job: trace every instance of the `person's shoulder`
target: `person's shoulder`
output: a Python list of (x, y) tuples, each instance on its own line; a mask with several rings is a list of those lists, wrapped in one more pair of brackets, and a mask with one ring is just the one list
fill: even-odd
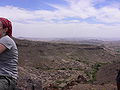
[(0, 39), (10, 39), (10, 38), (7, 34), (6, 36), (4, 36)]
[(4, 39), (8, 40), (12, 40), (11, 39), (10, 37), (6, 35), (7, 36), (4, 36), (0, 39), (6, 40)]
[(10, 37), (7, 35), (1, 38), (3, 41), (11, 42), (14, 42), (14, 40)]

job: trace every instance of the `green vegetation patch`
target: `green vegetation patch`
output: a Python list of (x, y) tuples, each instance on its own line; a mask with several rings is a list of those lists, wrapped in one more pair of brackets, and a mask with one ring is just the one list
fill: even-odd
[(96, 64), (92, 65), (91, 69), (92, 67), (92, 70), (88, 72), (89, 71), (85, 71), (85, 74), (91, 79), (87, 82), (94, 83), (92, 82), (96, 81), (96, 74), (97, 72), (100, 68), (102, 66), (108, 63), (94, 63)]

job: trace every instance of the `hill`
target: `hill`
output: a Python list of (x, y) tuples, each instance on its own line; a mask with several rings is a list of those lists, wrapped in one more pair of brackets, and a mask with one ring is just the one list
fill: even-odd
[[(114, 64), (119, 61), (119, 55), (115, 53), (111, 53), (106, 47), (97, 45), (85, 44), (74, 44), (46, 42), (37, 41), (23, 40), (15, 39), (16, 42), (18, 47), (19, 53), (19, 79), (18, 87), (22, 89), (29, 88), (29, 81), (31, 81), (33, 86), (35, 86), (36, 90), (39, 90), (39, 86), (41, 79), (43, 84), (44, 90), (58, 90), (62, 89), (67, 90), (79, 90), (76, 88), (83, 88), (86, 90), (93, 90), (87, 88), (96, 88), (99, 90), (99, 88), (104, 88), (108, 86), (106, 85), (110, 86), (107, 88), (114, 88), (110, 90), (112, 90), (116, 89), (115, 80), (116, 73), (110, 72), (109, 71), (108, 67), (111, 67), (112, 64)], [(105, 70), (107, 66), (107, 70), (109, 73), (107, 76)], [(111, 69), (115, 72), (115, 67)], [(111, 89), (106, 89), (109, 90)]]

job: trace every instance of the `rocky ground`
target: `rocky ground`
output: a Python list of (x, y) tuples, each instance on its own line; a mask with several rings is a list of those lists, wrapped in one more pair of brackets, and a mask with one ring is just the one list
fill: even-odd
[(104, 47), (102, 46), (83, 44), (73, 44), (53, 43), (35, 41), (21, 40), (15, 39), (16, 42), (19, 50), (19, 70), (18, 87), (22, 90), (40, 90), (41, 86), (41, 82), (44, 89), (45, 90), (116, 90), (116, 85), (115, 78), (117, 74), (116, 68), (117, 69), (119, 69), (119, 54), (113, 53)]

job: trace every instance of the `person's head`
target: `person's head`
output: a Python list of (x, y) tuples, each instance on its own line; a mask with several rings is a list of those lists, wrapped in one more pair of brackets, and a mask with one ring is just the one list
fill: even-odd
[(12, 26), (11, 22), (7, 19), (5, 18), (1, 18), (0, 16), (0, 38), (6, 35), (10, 36), (11, 38), (12, 36)]

